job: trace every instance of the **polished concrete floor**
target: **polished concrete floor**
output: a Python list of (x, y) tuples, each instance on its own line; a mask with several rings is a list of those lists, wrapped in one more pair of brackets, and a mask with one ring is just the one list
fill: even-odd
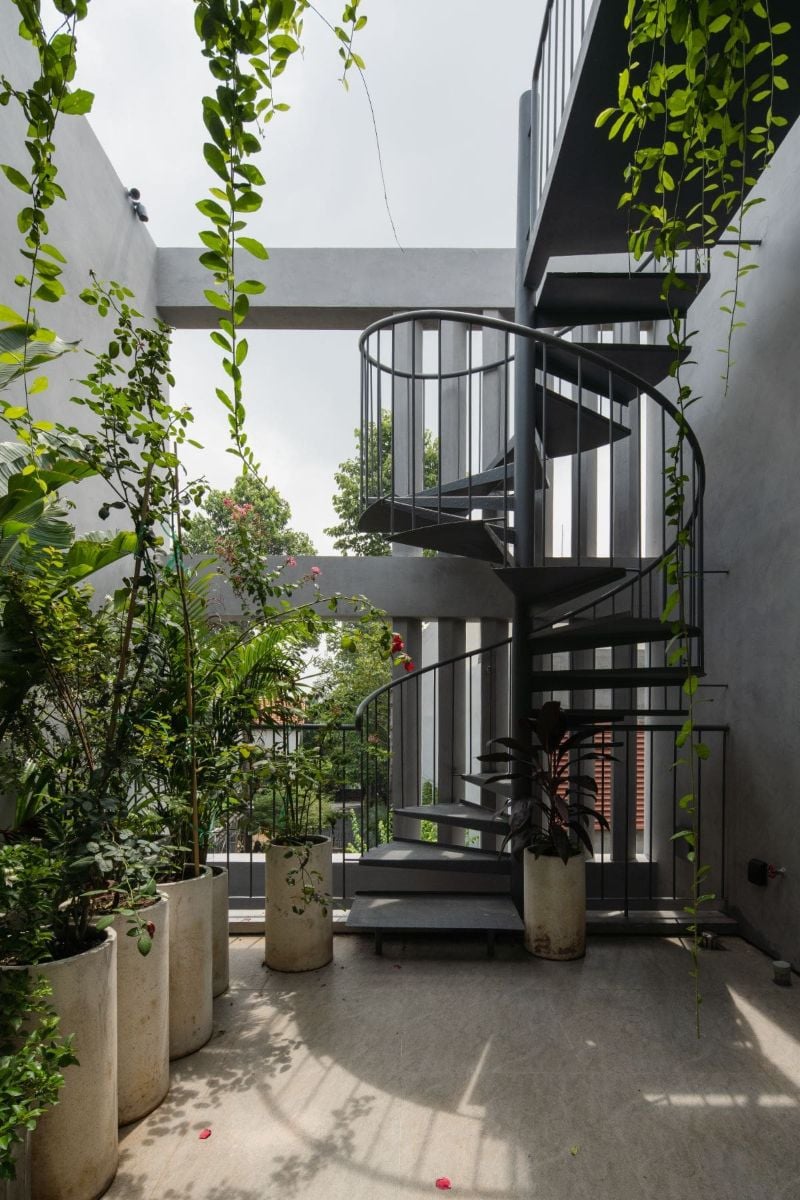
[(174, 1065), (171, 1093), (156, 1113), (123, 1131), (120, 1172), (107, 1196), (113, 1200), (408, 1200), (437, 1195), (436, 1179), (450, 1178), (453, 1196), (484, 1200), (800, 1200), (800, 985), (786, 990), (773, 985), (769, 960), (739, 939), (724, 939), (724, 949), (702, 954), (703, 1038), (695, 1040), (689, 956), (679, 940), (593, 938), (586, 959), (566, 965), (531, 960), (521, 948), (499, 946), (496, 960), (486, 960), (481, 943), (387, 942), (384, 958), (374, 956), (369, 938), (337, 937), (335, 962), (319, 972), (290, 976), (265, 971), (260, 938), (232, 940), (232, 990), (216, 1002), (214, 1037), (205, 1049)]

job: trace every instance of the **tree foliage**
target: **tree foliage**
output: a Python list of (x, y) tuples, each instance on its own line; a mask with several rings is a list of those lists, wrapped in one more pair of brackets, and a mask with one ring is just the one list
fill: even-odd
[[(332, 496), (332, 503), (339, 520), (335, 525), (325, 529), (324, 533), (334, 539), (334, 548), (343, 555), (371, 556), (391, 554), (391, 545), (381, 534), (361, 532), (358, 528), (358, 521), (362, 511), (362, 439), (360, 429), (355, 429), (356, 451), (355, 456), (340, 463), (334, 477), (338, 491)], [(383, 412), (381, 420), (380, 448), (374, 424), (370, 428), (369, 477), (367, 481), (367, 500), (392, 493), (392, 430), (391, 413)], [(426, 427), (423, 437), (423, 487), (436, 486), (438, 478), (438, 440)]]
[(239, 475), (229, 489), (211, 489), (204, 496), (201, 504), (184, 533), (184, 552), (191, 554), (219, 554), (221, 543), (226, 543), (243, 521), (247, 526), (250, 538), (261, 550), (263, 556), (276, 555), (314, 554), (316, 549), (307, 533), (290, 529), (291, 507), (275, 486), (257, 480), (252, 473)]

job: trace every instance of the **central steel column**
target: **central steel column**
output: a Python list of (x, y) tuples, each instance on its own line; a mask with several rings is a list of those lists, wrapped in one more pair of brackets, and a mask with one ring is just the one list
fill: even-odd
[[(530, 567), (535, 565), (534, 507), (536, 471), (535, 410), (535, 345), (529, 338), (517, 337), (515, 346), (514, 421), (515, 566)], [(533, 317), (533, 297), (525, 285), (525, 260), (532, 223), (532, 153), (536, 116), (531, 92), (525, 92), (520, 100), (517, 205), (515, 316), (517, 323), (530, 325)], [(528, 636), (530, 631), (529, 604), (515, 597), (512, 637), (511, 684), (512, 733), (516, 736), (525, 735), (523, 720), (531, 710), (531, 673), (532, 661)], [(511, 890), (513, 898), (521, 912), (523, 901), (523, 866), (512, 858), (511, 871)], [(514, 791), (515, 800), (525, 790), (517, 782)]]

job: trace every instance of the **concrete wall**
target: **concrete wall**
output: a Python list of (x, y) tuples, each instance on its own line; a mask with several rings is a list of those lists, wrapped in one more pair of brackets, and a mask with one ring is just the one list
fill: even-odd
[[(708, 473), (705, 514), (706, 567), (728, 569), (728, 576), (709, 575), (706, 584), (707, 667), (709, 678), (730, 685), (702, 715), (704, 721), (728, 720), (731, 726), (727, 777), (729, 854), (727, 892), (751, 936), (775, 953), (800, 965), (800, 788), (798, 779), (800, 696), (800, 537), (797, 530), (800, 511), (800, 397), (797, 390), (800, 377), (800, 223), (797, 218), (797, 190), (800, 179), (800, 126), (793, 127), (758, 190), (767, 200), (747, 214), (745, 234), (764, 241), (746, 259), (760, 265), (742, 281), (745, 328), (736, 331), (733, 348), (734, 365), (727, 396), (720, 380), (728, 320), (719, 310), (721, 292), (731, 285), (731, 262), (716, 251), (710, 282), (689, 313), (689, 329), (700, 331), (693, 339), (694, 366), (685, 375), (702, 397), (689, 416), (703, 449)], [(746, 864), (754, 856), (787, 868), (787, 876), (758, 889), (746, 881)]]
[[(68, 294), (56, 305), (41, 303), (37, 309), (40, 323), (51, 326), (66, 340), (79, 340), (83, 348), (101, 349), (111, 338), (110, 324), (76, 297), (88, 285), (90, 269), (103, 281), (116, 280), (134, 290), (136, 308), (147, 318), (156, 314), (156, 248), (146, 228), (133, 214), (125, 191), (137, 181), (120, 181), (85, 117), (61, 117), (56, 127), (58, 181), (67, 194), (67, 201), (58, 201), (48, 214), (48, 240), (57, 246), (68, 260), (62, 278)], [(19, 253), (22, 242), (15, 218), (27, 198), (0, 174), (0, 302), (19, 311), (25, 304), (25, 293), (13, 283), (14, 276), (28, 266)], [(85, 420), (85, 414), (69, 405), (66, 398), (76, 390), (72, 381), (88, 373), (91, 361), (82, 349), (53, 364), (48, 370), (49, 389), (34, 399), (37, 418), (55, 418), (75, 424)], [(17, 33), (19, 15), (13, 4), (0, 3), (0, 72), (20, 87), (34, 78), (35, 58), (29, 44), (20, 40)], [(0, 162), (12, 164), (26, 175), (29, 161), (24, 145), (26, 124), (12, 102), (0, 111)], [(71, 493), (79, 508), (73, 517), (82, 528), (96, 528), (102, 524), (95, 513), (105, 497), (105, 486), (89, 480)], [(6, 426), (0, 421), (0, 438), (8, 436)]]

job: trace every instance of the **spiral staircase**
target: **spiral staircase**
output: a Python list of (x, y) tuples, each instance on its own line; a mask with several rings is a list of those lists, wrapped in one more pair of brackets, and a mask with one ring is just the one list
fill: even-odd
[[(513, 596), (513, 637), (402, 677), (365, 700), (357, 719), (367, 740), (386, 747), (384, 790), (366, 781), (372, 801), (362, 822), (362, 864), (377, 883), (356, 896), (349, 924), (380, 932), (446, 929), (503, 932), (519, 929), (519, 888), (511, 855), (497, 850), (507, 829), (508, 783), (492, 783), (476, 762), (483, 745), (452, 773), (448, 794), (423, 797), (420, 771), (403, 762), (403, 722), (420, 721), (421, 688), (461, 669), (472, 678), (473, 659), (507, 653), (512, 699), (501, 734), (545, 699), (556, 698), (585, 721), (629, 733), (659, 720), (682, 721), (685, 665), (675, 661), (671, 627), (661, 619), (666, 597), (662, 563), (666, 554), (677, 554), (687, 583), (685, 619), (690, 630), (693, 672), (703, 676), (702, 453), (690, 428), (685, 431), (679, 465), (685, 496), (679, 523), (669, 509), (673, 496), (665, 471), (676, 443), (681, 416), (657, 387), (675, 354), (668, 346), (645, 342), (639, 331), (661, 316), (660, 279), (560, 272), (544, 278), (537, 312), (547, 325), (572, 322), (564, 337), (498, 318), (435, 310), (409, 312), (374, 323), (362, 336), (362, 530), (382, 534), (396, 546), (483, 560)], [(601, 344), (580, 339), (579, 330), (609, 319), (615, 290), (626, 293), (624, 316), (640, 339)], [(631, 851), (626, 833), (596, 831), (598, 864), (590, 865), (590, 882), (624, 860), (627, 888)], [(706, 282), (706, 274), (686, 275), (685, 302)], [(409, 891), (392, 885), (399, 869), (416, 881)], [(678, 525), (692, 532), (686, 543), (676, 538)], [(453, 731), (440, 728), (434, 738), (445, 742)]]

